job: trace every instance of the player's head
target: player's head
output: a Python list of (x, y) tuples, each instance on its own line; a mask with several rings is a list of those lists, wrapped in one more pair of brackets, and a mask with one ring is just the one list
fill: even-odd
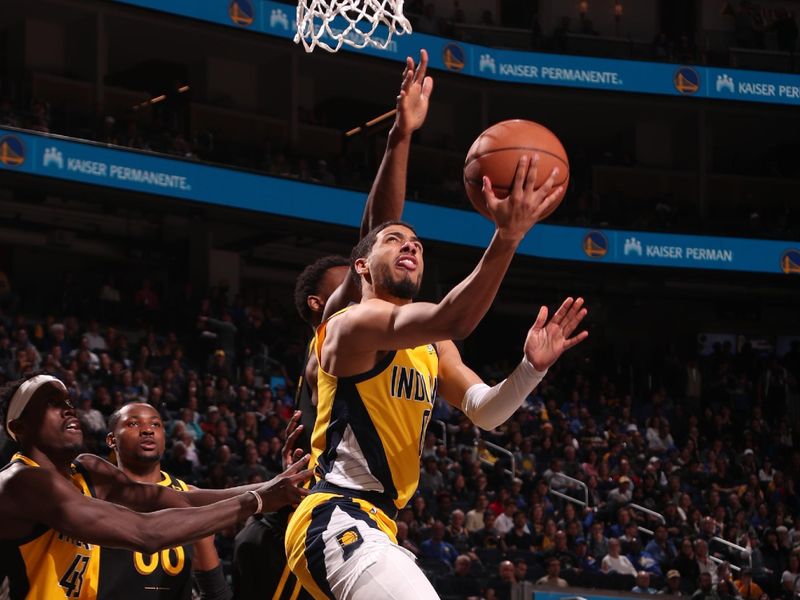
[(111, 415), (109, 419), (109, 432), (106, 439), (108, 446), (116, 452), (117, 462), (120, 466), (139, 467), (145, 467), (160, 462), (165, 450), (165, 433), (159, 412), (151, 405), (144, 403), (130, 403), (122, 407)]
[(326, 303), (329, 297), (342, 282), (347, 275), (349, 267), (349, 262), (347, 258), (336, 255), (331, 255), (320, 258), (306, 267), (297, 279), (294, 294), (295, 307), (303, 320), (314, 328), (320, 324)]
[(351, 254), (351, 270), (362, 286), (369, 286), (377, 296), (389, 296), (403, 300), (410, 300), (416, 297), (420, 289), (424, 267), (423, 254), (423, 247), (412, 226), (399, 221), (390, 221), (375, 227), (356, 245)]
[(0, 417), (10, 437), (15, 440), (23, 451), (35, 448), (47, 454), (54, 453), (70, 455), (74, 458), (83, 446), (83, 433), (65, 385), (59, 380), (49, 375), (36, 373), (6, 384), (0, 390)]

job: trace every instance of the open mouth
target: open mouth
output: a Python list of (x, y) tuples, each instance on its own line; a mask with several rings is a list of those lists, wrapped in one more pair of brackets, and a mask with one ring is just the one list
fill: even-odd
[(396, 265), (400, 267), (409, 271), (414, 271), (417, 267), (417, 261), (415, 257), (410, 255), (404, 255), (397, 260)]
[(64, 431), (74, 432), (78, 432), (78, 433), (82, 432), (79, 420), (75, 418), (72, 418), (67, 420), (64, 427)]

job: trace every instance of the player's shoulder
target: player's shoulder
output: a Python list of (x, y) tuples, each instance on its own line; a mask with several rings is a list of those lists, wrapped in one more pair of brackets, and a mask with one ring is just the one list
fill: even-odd
[(97, 455), (88, 453), (81, 454), (73, 460), (73, 465), (77, 467), (93, 473), (101, 474), (116, 475), (119, 471), (117, 467), (107, 460)]

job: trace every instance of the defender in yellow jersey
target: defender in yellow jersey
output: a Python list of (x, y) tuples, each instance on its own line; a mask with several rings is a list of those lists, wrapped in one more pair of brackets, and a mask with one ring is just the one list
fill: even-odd
[(318, 361), (318, 413), (312, 440), (312, 462), (318, 482), (296, 511), (287, 529), (286, 546), (288, 563), (302, 583), (316, 598), (367, 600), (375, 598), (437, 598), (436, 592), (415, 564), (412, 556), (396, 544), (394, 514), (409, 501), (418, 484), (421, 447), (436, 394), (463, 410), (477, 425), (487, 429), (498, 426), (514, 412), (563, 351), (586, 338), (586, 332), (570, 337), (586, 314), (582, 299), (568, 298), (548, 322), (546, 307), (542, 307), (526, 339), (524, 360), (506, 380), (491, 388), (463, 363), (452, 340), (467, 337), (488, 310), (520, 241), (541, 215), (546, 214), (562, 190), (553, 188), (557, 168), (541, 188), (535, 188), (537, 157), (521, 158), (509, 198), (501, 201), (493, 195), (489, 179), (484, 179), (484, 199), (498, 229), (477, 268), (438, 304), (411, 302), (420, 289), (423, 267), (423, 247), (411, 226), (393, 221), (375, 228), (353, 249), (350, 266), (362, 289), (361, 303), (331, 316), (317, 329), (316, 350)]
[[(225, 580), (220, 561), (214, 545), (214, 537), (210, 536), (191, 544), (184, 544), (162, 550), (150, 555), (105, 546), (100, 549), (100, 564), (98, 600), (135, 600), (144, 597), (154, 600), (191, 600), (193, 573), (203, 600), (230, 600), (232, 594)], [(115, 453), (117, 466), (133, 480), (161, 485), (182, 492), (189, 492), (189, 485), (161, 470), (161, 462), (165, 449), (165, 433), (160, 413), (152, 406), (144, 403), (131, 403), (125, 405), (109, 417), (109, 432), (106, 440), (109, 447)]]
[(9, 576), (12, 600), (56, 600), (69, 599), (93, 600), (97, 593), (97, 546), (125, 548), (149, 555), (162, 549), (197, 540), (211, 533), (231, 526), (258, 510), (275, 510), (286, 504), (296, 502), (308, 492), (297, 487), (311, 475), (299, 470), (308, 462), (302, 459), (269, 483), (224, 490), (201, 490), (181, 492), (162, 486), (135, 482), (110, 463), (92, 455), (77, 456), (83, 442), (82, 431), (64, 383), (49, 375), (36, 374), (0, 387), (0, 416), (11, 438), (18, 443), (20, 450), (15, 460), (0, 471), (0, 577)]

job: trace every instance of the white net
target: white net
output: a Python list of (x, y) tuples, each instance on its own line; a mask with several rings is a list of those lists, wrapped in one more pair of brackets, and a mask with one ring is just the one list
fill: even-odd
[(295, 43), (302, 43), (308, 53), (318, 46), (330, 52), (336, 52), (345, 44), (361, 49), (369, 45), (383, 49), (388, 47), (394, 35), (410, 34), (412, 30), (409, 22), (403, 15), (404, 0), (299, 0), (297, 11), (297, 32), (294, 38)]

